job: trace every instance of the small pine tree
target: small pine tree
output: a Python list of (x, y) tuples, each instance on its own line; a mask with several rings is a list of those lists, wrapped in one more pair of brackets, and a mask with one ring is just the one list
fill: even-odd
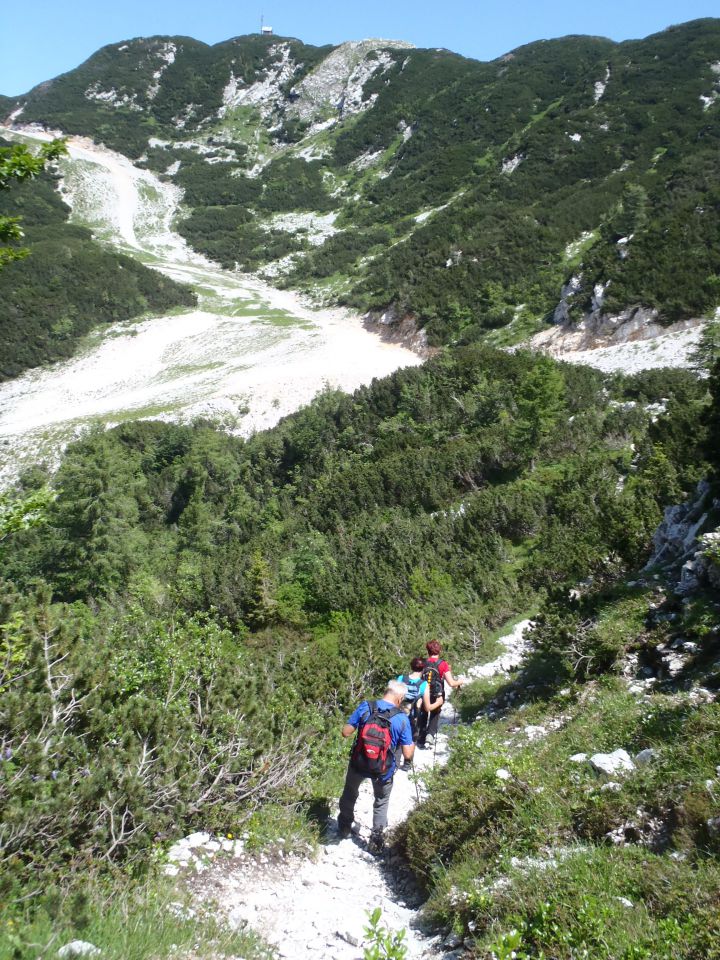
[(534, 366), (519, 388), (517, 399), (517, 417), (514, 429), (514, 444), (521, 459), (528, 461), (533, 465), (538, 451), (551, 434), (562, 412), (565, 393), (565, 381), (556, 364), (548, 358), (542, 357)]
[(246, 578), (247, 590), (245, 605), (247, 622), (252, 629), (260, 629), (266, 626), (273, 620), (276, 608), (270, 566), (260, 551), (256, 550), (253, 554)]

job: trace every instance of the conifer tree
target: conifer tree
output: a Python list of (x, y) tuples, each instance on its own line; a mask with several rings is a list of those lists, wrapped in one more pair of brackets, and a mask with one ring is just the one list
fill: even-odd
[(565, 393), (565, 383), (561, 373), (556, 364), (548, 358), (542, 357), (533, 367), (520, 386), (517, 398), (517, 419), (514, 431), (516, 450), (521, 459), (529, 462), (534, 465), (536, 454), (551, 434), (554, 426), (562, 412)]
[(95, 595), (115, 592), (126, 584), (128, 578), (140, 565), (146, 549), (146, 535), (138, 528), (139, 511), (137, 498), (147, 482), (140, 471), (137, 456), (122, 448), (103, 434), (97, 434), (70, 452), (59, 474), (58, 480), (59, 494), (49, 514), (49, 523), (54, 528), (57, 538), (54, 543), (56, 569), (55, 580), (63, 595), (70, 597)]
[(271, 576), (270, 566), (259, 550), (253, 554), (247, 576), (247, 598), (245, 603), (247, 623), (253, 628), (258, 629), (268, 625), (273, 619), (276, 607)]

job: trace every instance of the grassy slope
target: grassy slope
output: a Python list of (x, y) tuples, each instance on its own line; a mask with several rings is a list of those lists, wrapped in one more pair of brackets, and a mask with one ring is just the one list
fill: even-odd
[[(453, 749), (448, 770), (433, 780), (429, 800), (412, 814), (400, 837), (417, 873), (430, 891), (429, 914), (469, 939), (471, 957), (503, 956), (572, 958), (587, 950), (595, 958), (696, 958), (718, 956), (718, 892), (720, 881), (718, 834), (711, 824), (720, 812), (720, 707), (711, 695), (691, 692), (698, 683), (717, 692), (720, 608), (711, 595), (700, 595), (684, 607), (656, 582), (652, 585), (594, 590), (583, 601), (582, 616), (565, 635), (546, 624), (537, 635), (537, 645), (518, 678), (475, 682), (462, 692), (462, 712), (468, 723)], [(639, 696), (619, 674), (629, 655), (651, 664), (657, 646), (678, 638), (698, 645), (682, 673)], [(649, 747), (655, 752), (651, 762), (628, 775), (614, 777), (615, 786), (603, 787), (611, 779), (594, 774), (588, 762), (572, 762), (570, 756), (611, 751), (623, 747), (633, 756)], [(594, 648), (605, 656), (581, 676), (569, 665), (590, 624)], [(442, 821), (446, 829), (428, 859), (426, 839), (432, 824)], [(565, 598), (554, 605), (567, 618), (574, 605)], [(528, 726), (546, 730), (538, 741), (524, 732)], [(511, 772), (507, 781), (496, 776), (501, 767)]]

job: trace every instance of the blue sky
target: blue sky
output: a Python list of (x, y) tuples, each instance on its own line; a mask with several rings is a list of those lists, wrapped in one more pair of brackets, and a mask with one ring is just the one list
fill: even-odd
[(160, 34), (182, 34), (211, 43), (258, 30), (261, 12), (276, 31), (317, 45), (374, 36), (407, 40), (419, 46), (447, 48), (477, 59), (491, 59), (532, 40), (580, 33), (607, 36), (617, 40), (646, 36), (671, 24), (701, 17), (720, 16), (719, 0), (600, 0), (594, 4), (579, 0), (352, 0), (337, 0), (333, 3), (298, 0), (104, 0), (35, 0), (29, 4), (6, 2), (0, 21), (0, 93), (11, 95), (24, 92), (37, 83), (73, 68), (103, 45), (133, 37)]

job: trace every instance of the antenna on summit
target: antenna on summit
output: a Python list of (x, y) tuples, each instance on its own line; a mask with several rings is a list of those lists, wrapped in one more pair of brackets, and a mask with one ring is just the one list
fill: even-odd
[(260, 30), (261, 35), (266, 36), (273, 36), (273, 28), (270, 26), (265, 26), (264, 21), (264, 13), (261, 13)]

